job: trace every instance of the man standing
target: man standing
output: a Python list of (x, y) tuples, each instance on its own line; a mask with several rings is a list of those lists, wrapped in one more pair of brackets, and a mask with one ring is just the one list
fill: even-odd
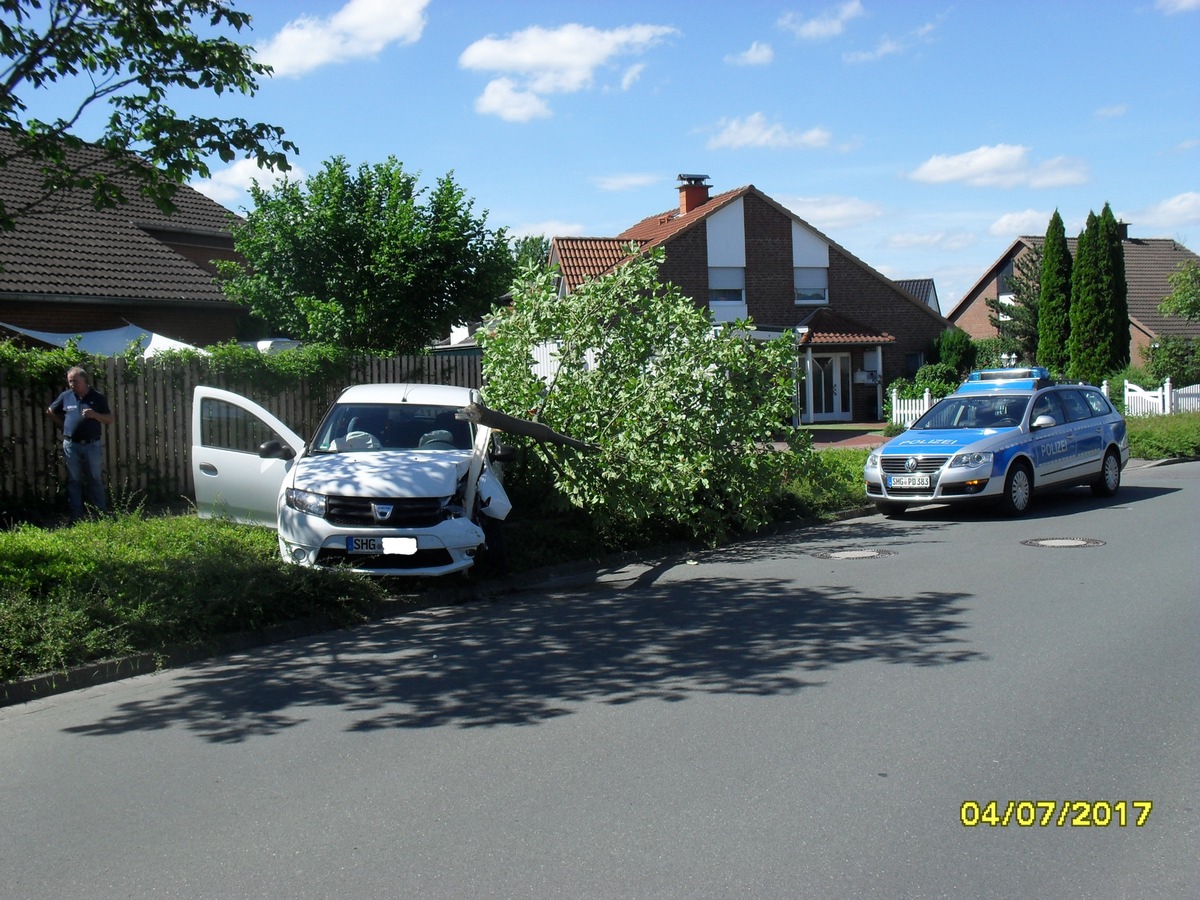
[(77, 366), (67, 370), (68, 389), (55, 399), (45, 412), (64, 430), (63, 454), (68, 474), (68, 502), (72, 521), (78, 520), (83, 514), (83, 482), (86, 476), (90, 504), (99, 512), (106, 509), (105, 494), (101, 471), (102, 459), (101, 425), (111, 425), (114, 420), (106, 396), (90, 387), (88, 372)]

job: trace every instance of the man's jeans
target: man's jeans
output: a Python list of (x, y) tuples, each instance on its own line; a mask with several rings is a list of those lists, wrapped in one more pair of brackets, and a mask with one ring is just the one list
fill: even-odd
[(84, 512), (83, 499), (83, 480), (87, 479), (89, 503), (99, 511), (105, 511), (105, 491), (101, 471), (103, 451), (101, 442), (83, 443), (64, 441), (63, 446), (64, 459), (68, 474), (67, 490), (69, 507), (72, 518), (81, 518)]

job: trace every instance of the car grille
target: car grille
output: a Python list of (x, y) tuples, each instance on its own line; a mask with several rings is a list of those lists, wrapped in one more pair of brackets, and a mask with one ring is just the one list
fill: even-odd
[[(935, 473), (943, 467), (949, 458), (948, 456), (922, 456), (917, 454), (901, 455), (882, 456), (881, 466), (884, 473), (889, 474)], [(911, 471), (906, 468), (906, 461), (914, 455), (917, 460), (917, 468)]]
[[(365, 498), (328, 496), (325, 519), (334, 525), (355, 527), (412, 528), (431, 527), (444, 520), (445, 516), (442, 498)], [(372, 504), (392, 507), (391, 514), (385, 519), (376, 519)]]

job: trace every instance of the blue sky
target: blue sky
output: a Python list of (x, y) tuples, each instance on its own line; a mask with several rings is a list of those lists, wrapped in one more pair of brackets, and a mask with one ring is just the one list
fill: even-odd
[[(1041, 234), (1057, 207), (1071, 236), (1107, 201), (1138, 237), (1170, 237), (1200, 251), (1200, 0), (1038, 0), (904, 0), (688, 2), (433, 0), (242, 0), (235, 5), (254, 16), (254, 30), (242, 36), (276, 71), (253, 98), (224, 99), (190, 111), (242, 116), (281, 125), (299, 146), (298, 174), (315, 172), (335, 154), (355, 165), (396, 157), (426, 185), (450, 171), (491, 225), (520, 234), (608, 236), (677, 204), (676, 174), (707, 173), (715, 193), (751, 183), (863, 260), (892, 278), (934, 277), (945, 312), (1019, 234)], [(243, 187), (256, 172), (237, 165), (196, 186), (238, 212), (250, 203)]]

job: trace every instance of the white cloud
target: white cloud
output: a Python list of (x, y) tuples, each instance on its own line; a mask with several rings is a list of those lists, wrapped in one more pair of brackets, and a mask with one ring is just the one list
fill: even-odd
[(792, 131), (779, 124), (769, 124), (762, 113), (756, 112), (742, 119), (721, 119), (717, 124), (720, 132), (710, 139), (707, 145), (709, 149), (754, 147), (776, 149), (799, 148), (817, 148), (829, 146), (832, 135), (827, 129), (816, 127), (804, 132)]
[(627, 92), (640, 77), (646, 66), (646, 63), (638, 63), (629, 67), (625, 72), (621, 80), (621, 89)]
[(1004, 214), (988, 227), (989, 234), (1003, 238), (1013, 238), (1024, 235), (1040, 235), (1044, 234), (1053, 213), (1031, 209), (1027, 209), (1023, 211)]
[(303, 16), (288, 23), (256, 53), (258, 61), (271, 65), (276, 76), (296, 77), (327, 64), (341, 63), (352, 59), (373, 57), (391, 43), (413, 43), (421, 37), (426, 21), (424, 10), (430, 0), (349, 0), (340, 10), (325, 18)]
[(1063, 157), (1058, 157), (1036, 164), (1029, 161), (1029, 148), (1018, 145), (999, 144), (992, 146), (984, 146), (958, 155), (935, 155), (915, 169), (909, 177), (916, 181), (933, 184), (959, 182), (978, 187), (1007, 187), (1026, 186), (1034, 188), (1047, 188), (1086, 183), (1088, 176), (1086, 165), (1079, 161)]
[(823, 231), (859, 225), (883, 217), (884, 209), (878, 204), (856, 198), (834, 195), (813, 197), (794, 197), (783, 200), (783, 204), (801, 218)]
[(808, 40), (823, 40), (842, 34), (848, 22), (864, 14), (862, 3), (858, 0), (848, 0), (835, 7), (827, 10), (815, 18), (804, 20), (795, 13), (786, 13), (779, 21), (779, 26), (793, 32), (798, 37)]
[(774, 53), (770, 44), (754, 41), (748, 49), (738, 54), (730, 54), (725, 57), (725, 63), (742, 66), (765, 65), (773, 61)]
[(1179, 143), (1174, 149), (1178, 152), (1187, 152), (1195, 149), (1200, 146), (1200, 139), (1188, 139)]
[(861, 51), (846, 53), (843, 57), (846, 62), (853, 63), (871, 62), (901, 52), (904, 48), (899, 42), (886, 38), (881, 40), (873, 51)]
[(482, 95), (476, 99), (475, 106), (476, 111), (482, 114), (495, 115), (507, 121), (518, 122), (526, 122), (536, 118), (546, 118), (552, 114), (548, 106), (535, 92), (519, 89), (510, 78), (500, 78), (492, 81), (486, 86)]
[(193, 182), (189, 186), (226, 207), (243, 206), (248, 200), (248, 192), (253, 181), (257, 181), (261, 187), (268, 189), (286, 177), (293, 181), (303, 181), (307, 174), (294, 164), (286, 173), (260, 168), (255, 160), (243, 159), (224, 169), (212, 173), (210, 178)]
[(1094, 114), (1098, 118), (1116, 118), (1123, 117), (1128, 111), (1128, 104), (1114, 104), (1097, 109)]
[[(469, 70), (502, 73), (484, 90), (500, 97), (510, 97), (519, 101), (516, 115), (495, 101), (477, 102), (475, 109), (515, 121), (526, 121), (534, 116), (528, 114), (528, 109), (535, 106), (543, 111), (538, 115), (550, 115), (549, 107), (542, 98), (548, 94), (576, 92), (591, 87), (597, 70), (620, 56), (643, 53), (678, 31), (670, 26), (634, 25), (605, 31), (577, 24), (568, 24), (555, 29), (534, 26), (503, 38), (488, 36), (469, 45), (459, 57), (459, 66)], [(622, 88), (627, 90), (642, 72), (635, 66), (625, 70)], [(494, 88), (498, 81), (506, 83), (501, 88)]]
[(649, 173), (622, 173), (614, 175), (594, 177), (593, 181), (601, 190), (617, 192), (641, 188), (660, 183), (663, 179), (661, 176)]
[(1200, 10), (1200, 0), (1156, 0), (1155, 7), (1168, 15), (1183, 12)]
[(894, 249), (935, 249), (949, 251), (958, 251), (974, 245), (977, 239), (975, 235), (968, 232), (949, 232), (939, 231), (926, 233), (916, 232), (902, 232), (891, 235), (887, 240), (887, 246)]
[(1167, 232), (1186, 225), (1194, 225), (1200, 223), (1200, 192), (1184, 192), (1121, 218), (1131, 222), (1137, 231), (1142, 233), (1150, 229), (1162, 232)]
[(564, 236), (584, 236), (586, 232), (583, 224), (566, 222), (559, 220), (545, 220), (541, 222), (526, 223), (509, 228), (509, 236), (516, 238), (538, 236), (543, 236), (550, 238)]

